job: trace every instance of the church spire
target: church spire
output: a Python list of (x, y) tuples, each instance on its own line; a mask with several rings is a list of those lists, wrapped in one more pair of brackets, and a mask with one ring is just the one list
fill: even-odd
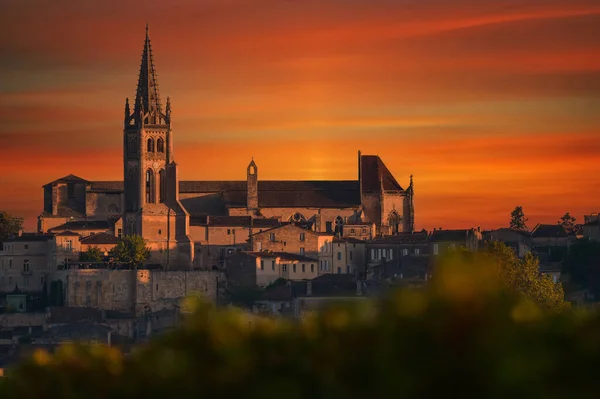
[(146, 25), (146, 33), (140, 68), (134, 108), (134, 112), (137, 119), (143, 113), (143, 122), (151, 124), (161, 124), (164, 119), (161, 110), (160, 97), (156, 71), (153, 60), (151, 43), (149, 38), (148, 25)]

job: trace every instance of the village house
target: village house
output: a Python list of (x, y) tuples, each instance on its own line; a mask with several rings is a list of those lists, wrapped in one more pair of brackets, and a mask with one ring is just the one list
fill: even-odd
[(364, 272), (365, 259), (366, 241), (349, 237), (345, 237), (341, 238), (333, 238), (333, 268), (332, 272), (338, 274), (350, 274), (357, 276)]
[(597, 213), (593, 214), (584, 216), (584, 223), (582, 227), (583, 231), (583, 237), (588, 239), (594, 241), (600, 242), (600, 215)]
[(317, 259), (319, 263), (318, 274), (331, 273), (333, 265), (333, 234), (321, 233), (304, 229), (293, 224), (287, 224), (281, 226), (265, 230), (253, 234), (250, 239), (252, 243), (252, 248), (253, 252), (258, 252), (265, 251), (282, 253), (295, 254), (313, 259)]
[(509, 228), (502, 228), (487, 232), (484, 235), (484, 241), (498, 241), (513, 249), (516, 255), (520, 258), (524, 257), (526, 254), (531, 252), (532, 240), (530, 232), (525, 230)]
[(430, 246), (430, 253), (435, 256), (441, 255), (445, 253), (450, 249), (454, 248), (463, 247), (471, 251), (477, 251), (479, 248), (479, 244), (482, 239), (482, 235), (480, 229), (445, 230), (440, 228), (433, 231), (429, 238)]

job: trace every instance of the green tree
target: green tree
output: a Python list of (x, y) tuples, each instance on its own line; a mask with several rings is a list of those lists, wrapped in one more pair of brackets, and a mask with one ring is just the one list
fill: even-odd
[(572, 232), (574, 230), (576, 218), (572, 216), (571, 216), (569, 212), (566, 212), (561, 218), (558, 224), (562, 225), (564, 229), (568, 232)]
[(137, 267), (141, 266), (150, 256), (150, 251), (146, 244), (145, 240), (140, 235), (129, 235), (131, 236), (126, 236), (115, 246), (111, 252), (116, 261), (120, 263)]
[(103, 260), (104, 256), (103, 252), (99, 248), (94, 246), (95, 247), (89, 247), (86, 252), (81, 252), (80, 255), (80, 261), (85, 262), (100, 262)]
[(526, 222), (529, 220), (525, 217), (525, 215), (522, 206), (517, 206), (511, 213), (510, 229), (511, 228), (523, 230), (527, 230)]
[(569, 307), (569, 303), (565, 301), (563, 286), (559, 283), (554, 283), (550, 277), (546, 275), (542, 275), (539, 270), (539, 260), (529, 252), (524, 258), (518, 258), (514, 251), (503, 243), (496, 241), (488, 242), (483, 252), (498, 268), (500, 279), (505, 287), (525, 296), (534, 302), (542, 308), (555, 311), (564, 309)]
[(22, 228), (23, 224), (23, 218), (12, 216), (7, 212), (3, 211), (0, 211), (0, 243), (7, 240), (11, 235), (17, 235)]

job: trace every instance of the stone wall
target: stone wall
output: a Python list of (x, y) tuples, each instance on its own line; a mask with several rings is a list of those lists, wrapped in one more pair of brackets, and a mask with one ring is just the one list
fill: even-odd
[(13, 313), (11, 314), (0, 314), (0, 329), (28, 326), (45, 326), (47, 315), (46, 313)]
[(155, 311), (176, 305), (181, 298), (191, 295), (199, 295), (210, 302), (216, 303), (217, 297), (217, 289), (218, 273), (211, 271), (164, 271), (142, 270), (135, 271), (129, 270), (84, 269), (58, 271), (52, 274), (51, 280), (61, 280), (65, 287), (65, 306), (72, 307), (92, 307), (104, 310), (112, 310), (126, 312), (131, 312), (135, 309), (136, 314), (146, 311)]

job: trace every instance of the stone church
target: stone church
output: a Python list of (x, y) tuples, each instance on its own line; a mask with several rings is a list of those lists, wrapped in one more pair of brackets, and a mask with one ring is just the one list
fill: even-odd
[(211, 218), (229, 218), (229, 224), (270, 225), (289, 222), (304, 224), (316, 232), (341, 233), (345, 225), (369, 224), (375, 226), (375, 235), (389, 235), (414, 231), (413, 181), (404, 190), (378, 156), (358, 154), (358, 180), (336, 181), (272, 181), (259, 180), (259, 165), (252, 158), (246, 170), (246, 180), (232, 181), (180, 181), (174, 150), (174, 133), (171, 129), (171, 104), (168, 96), (164, 106), (160, 94), (149, 35), (146, 30), (136, 94), (132, 106), (126, 98), (124, 112), (123, 145), (123, 181), (89, 181), (74, 175), (70, 175), (44, 185), (44, 210), (38, 220), (39, 230), (44, 232), (74, 223), (104, 222), (117, 236), (137, 234), (144, 237), (152, 251), (152, 262), (161, 263), (171, 268), (185, 268), (197, 263), (194, 259), (205, 237), (195, 237), (190, 226), (204, 223)]

